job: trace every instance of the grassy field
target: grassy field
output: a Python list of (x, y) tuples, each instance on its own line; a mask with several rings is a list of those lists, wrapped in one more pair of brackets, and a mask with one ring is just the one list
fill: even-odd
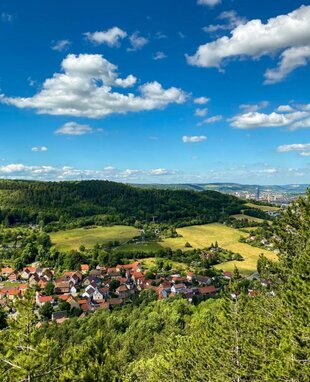
[(51, 239), (56, 248), (63, 251), (67, 251), (73, 249), (79, 249), (80, 245), (83, 245), (87, 248), (91, 248), (97, 243), (102, 244), (111, 241), (117, 240), (121, 243), (125, 243), (130, 239), (139, 234), (139, 232), (136, 228), (128, 226), (112, 226), (110, 227), (94, 227), (86, 229), (84, 228), (80, 228), (69, 230), (60, 231), (50, 234)]
[(177, 229), (177, 232), (182, 235), (182, 237), (170, 239), (165, 239), (162, 245), (176, 249), (185, 249), (185, 243), (189, 242), (193, 248), (204, 248), (217, 241), (222, 248), (241, 254), (245, 261), (236, 261), (228, 262), (218, 265), (218, 268), (229, 271), (233, 269), (235, 264), (237, 265), (241, 273), (245, 274), (249, 274), (256, 271), (256, 265), (258, 257), (262, 252), (268, 259), (276, 259), (276, 256), (272, 252), (253, 247), (247, 244), (239, 242), (239, 238), (249, 236), (246, 233), (217, 223), (204, 225), (193, 226)]
[(155, 252), (163, 248), (162, 247), (160, 244), (161, 243), (153, 242), (145, 242), (147, 243), (127, 244), (123, 245), (115, 249), (115, 252), (134, 252), (139, 251), (148, 253), (151, 252)]
[(260, 218), (250, 216), (243, 214), (235, 214), (237, 215), (232, 215), (230, 216), (238, 220), (246, 219), (251, 222), (261, 223), (265, 221), (264, 220)]
[(155, 265), (156, 261), (157, 260), (161, 260), (165, 263), (171, 264), (171, 265), (174, 271), (175, 270), (180, 272), (185, 271), (189, 271), (189, 266), (186, 265), (186, 264), (179, 262), (168, 260), (164, 258), (159, 258), (149, 257), (151, 258), (147, 258), (139, 260), (145, 269), (148, 269)]
[(279, 211), (280, 209), (279, 207), (271, 206), (259, 205), (252, 203), (246, 203), (245, 206), (251, 208), (255, 208), (261, 210), (265, 212), (275, 211)]
[[(179, 249), (185, 250), (185, 243), (189, 242), (193, 248), (204, 248), (217, 241), (222, 248), (227, 249), (242, 255), (245, 260), (240, 262), (227, 262), (219, 265), (216, 267), (227, 271), (233, 270), (235, 263), (242, 274), (246, 274), (253, 273), (256, 269), (256, 263), (260, 254), (263, 253), (270, 259), (276, 259), (276, 257), (272, 252), (253, 247), (247, 244), (239, 242), (239, 238), (249, 236), (246, 232), (231, 228), (221, 224), (214, 223), (212, 224), (202, 225), (186, 227), (177, 229), (178, 233), (183, 237), (173, 238), (168, 238), (161, 242), (157, 243), (156, 242), (132, 244), (126, 244), (127, 241), (133, 237), (138, 235), (139, 231), (133, 227), (125, 226), (99, 227), (95, 227), (87, 229), (81, 228), (53, 233), (50, 235), (52, 242), (58, 250), (67, 251), (73, 249), (79, 249), (80, 245), (84, 245), (87, 248), (91, 248), (97, 243), (103, 244), (109, 241), (117, 240), (121, 243), (126, 243), (115, 250), (117, 251), (132, 252), (137, 251), (150, 252), (154, 252), (164, 247), (170, 247), (174, 250)], [(175, 263), (179, 268), (181, 263)]]

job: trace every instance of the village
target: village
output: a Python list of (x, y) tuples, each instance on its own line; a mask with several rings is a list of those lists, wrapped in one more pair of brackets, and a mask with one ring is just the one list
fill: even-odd
[[(171, 274), (167, 276), (163, 276), (144, 270), (140, 262), (137, 261), (131, 264), (124, 264), (113, 267), (98, 266), (94, 269), (89, 269), (89, 264), (80, 264), (80, 271), (65, 271), (62, 276), (56, 278), (54, 269), (42, 268), (35, 266), (24, 267), (22, 271), (17, 271), (10, 267), (1, 268), (0, 277), (0, 306), (7, 311), (8, 315), (15, 315), (14, 303), (22, 298), (28, 289), (35, 291), (35, 312), (42, 321), (50, 320), (61, 323), (73, 316), (85, 315), (98, 310), (110, 310), (130, 302), (144, 291), (149, 290), (154, 299), (162, 299), (171, 298), (179, 295), (191, 302), (196, 299), (202, 300), (217, 295), (221, 288), (214, 285), (214, 279), (206, 276), (197, 275), (190, 271), (184, 276), (177, 274)], [(222, 276), (223, 280), (230, 280), (232, 276), (231, 272), (223, 272)]]

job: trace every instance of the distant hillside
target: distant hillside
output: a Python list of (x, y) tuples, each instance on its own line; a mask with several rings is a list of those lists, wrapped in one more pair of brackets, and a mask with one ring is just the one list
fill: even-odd
[[(189, 183), (187, 184), (139, 184), (138, 187), (150, 189), (150, 188), (159, 189), (190, 190), (201, 191), (210, 190), (227, 193), (228, 192), (245, 192), (254, 193), (258, 185), (247, 185), (235, 183), (195, 183)], [(282, 193), (286, 193), (295, 195), (305, 194), (307, 190), (310, 186), (310, 184), (289, 184), (287, 185), (259, 185), (260, 191), (270, 191)]]
[(9, 224), (20, 222), (35, 223), (42, 222), (46, 224), (52, 221), (67, 221), (73, 218), (80, 218), (98, 215), (102, 215), (107, 223), (111, 222), (115, 223), (132, 224), (137, 220), (142, 221), (150, 221), (154, 218), (157, 222), (170, 222), (179, 226), (184, 225), (205, 223), (218, 221), (223, 211), (227, 214), (239, 213), (244, 203), (237, 198), (212, 191), (203, 191), (199, 193), (189, 190), (142, 189), (119, 183), (103, 181), (45, 182), (0, 180), (0, 221), (5, 221)]

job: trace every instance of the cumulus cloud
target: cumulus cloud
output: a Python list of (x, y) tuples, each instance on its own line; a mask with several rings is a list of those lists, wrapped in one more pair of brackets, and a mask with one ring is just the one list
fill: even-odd
[(153, 182), (157, 180), (160, 181), (163, 176), (166, 177), (173, 176), (178, 174), (178, 170), (170, 170), (163, 168), (157, 168), (148, 170), (136, 169), (119, 169), (113, 166), (106, 166), (102, 169), (97, 170), (89, 169), (80, 169), (69, 166), (61, 166), (59, 167), (47, 165), (39, 166), (27, 165), (20, 163), (14, 163), (0, 166), (0, 176), (4, 178), (52, 180), (65, 180), (88, 179), (106, 179), (123, 182), (129, 182), (146, 181), (150, 180)]
[(165, 53), (161, 51), (159, 51), (155, 53), (153, 57), (154, 60), (161, 60), (167, 57)]
[(153, 175), (167, 175), (171, 173), (169, 170), (162, 168), (157, 168), (159, 169), (154, 169), (150, 170), (150, 174)]
[(221, 3), (221, 0), (197, 0), (197, 4), (200, 5), (205, 5), (211, 7), (215, 7), (213, 6), (217, 5)]
[(90, 134), (96, 131), (100, 131), (103, 129), (94, 129), (90, 126), (86, 124), (79, 124), (75, 122), (68, 122), (55, 131), (55, 134), (60, 135), (73, 135), (77, 136), (81, 135)]
[(199, 46), (195, 54), (191, 56), (187, 56), (188, 63), (195, 66), (220, 68), (223, 60), (233, 57), (242, 57), (246, 56), (256, 59), (264, 55), (272, 55), (280, 51), (283, 51), (278, 67), (274, 70), (270, 70), (266, 72), (266, 80), (270, 83), (279, 81), (298, 66), (305, 65), (306, 61), (309, 57), (310, 23), (310, 6), (301, 6), (301, 7), (285, 15), (281, 15), (270, 19), (264, 24), (260, 19), (252, 20), (242, 25), (239, 25), (231, 31), (231, 37), (224, 36), (212, 42)]
[(267, 113), (255, 112), (252, 111), (244, 113), (239, 114), (229, 119), (232, 127), (240, 129), (251, 129), (269, 127), (278, 127), (287, 126), (291, 129), (297, 123), (300, 123), (296, 121), (305, 119), (310, 113), (303, 111), (294, 111), (281, 113), (274, 111), (268, 114)]
[(202, 125), (215, 123), (221, 120), (222, 120), (222, 115), (217, 115), (210, 117), (203, 120), (202, 122), (198, 123), (198, 126), (202, 126)]
[(45, 146), (35, 146), (30, 149), (34, 152), (43, 152), (48, 151), (48, 148)]
[(123, 30), (120, 28), (115, 26), (105, 31), (97, 31), (93, 33), (89, 32), (84, 33), (86, 39), (93, 43), (98, 45), (103, 44), (105, 44), (111, 47), (119, 47), (120, 45), (120, 41), (126, 37), (127, 33)]
[(56, 41), (52, 42), (52, 44), (51, 49), (56, 51), (61, 52), (67, 50), (71, 44), (71, 41), (67, 40), (57, 40), (59, 41), (54, 42)]
[(307, 144), (289, 144), (278, 146), (277, 150), (279, 153), (294, 152), (300, 152), (298, 153), (302, 156), (310, 156), (310, 143), (305, 143)]
[[(310, 118), (306, 118), (299, 121), (294, 122), (289, 128), (292, 131), (302, 128), (310, 128)], [(309, 115), (309, 113), (306, 114)]]
[(79, 117), (100, 118), (115, 113), (121, 113), (145, 111), (164, 108), (172, 103), (180, 104), (186, 101), (187, 94), (179, 88), (173, 87), (165, 89), (156, 81), (143, 84), (137, 89), (139, 96), (132, 93), (125, 94), (115, 91), (112, 87), (120, 87), (125, 88), (134, 85), (137, 77), (130, 75), (125, 78), (120, 78), (117, 72), (117, 66), (111, 63), (100, 54), (84, 54), (76, 55), (70, 54), (61, 62), (62, 72), (54, 74), (52, 78), (46, 79), (41, 90), (32, 97), (7, 97), (0, 94), (0, 102), (20, 108), (36, 109), (39, 114), (66, 115)]
[(143, 169), (120, 169), (111, 165), (103, 167), (102, 169), (81, 169), (69, 166), (60, 166), (58, 167), (49, 165), (37, 166), (28, 165), (20, 163), (12, 163), (0, 166), (0, 177), (10, 179), (26, 179), (49, 180), (71, 180), (104, 179), (121, 182), (132, 183), (164, 183), (182, 183), (191, 182), (199, 183), (219, 181), (223, 182), (236, 181), (241, 183), (248, 182), (250, 178), (252, 183), (259, 182), (264, 182), (268, 177), (268, 181), (281, 181), (294, 182), (294, 178), (299, 180), (303, 176), (306, 183), (310, 175), (310, 168), (287, 168), (275, 167), (268, 164), (254, 164), (250, 166), (240, 166), (232, 167), (228, 163), (226, 168), (219, 168), (205, 171), (201, 173), (184, 173), (178, 170), (170, 170), (165, 168)]
[(195, 104), (203, 105), (209, 102), (210, 100), (210, 98), (204, 97), (203, 96), (201, 97), (195, 98), (194, 101)]
[(265, 84), (273, 84), (281, 81), (286, 78), (289, 74), (297, 68), (302, 66), (306, 66), (310, 59), (310, 45), (308, 46), (293, 47), (286, 50), (282, 53), (280, 57), (280, 61), (278, 64), (277, 68), (273, 69), (268, 69), (265, 74)]
[(197, 108), (195, 111), (195, 116), (202, 117), (206, 116), (208, 112), (208, 108)]
[(279, 112), (283, 113), (287, 113), (295, 111), (290, 105), (279, 105), (281, 106), (277, 107), (276, 111)]
[(255, 112), (257, 111), (265, 108), (268, 107), (269, 103), (268, 101), (262, 101), (256, 104), (242, 104), (238, 107), (241, 109), (245, 112)]
[(140, 36), (140, 32), (138, 31), (137, 31), (133, 33), (129, 38), (131, 45), (131, 47), (126, 50), (130, 51), (136, 51), (142, 49), (149, 41), (146, 37)]
[(208, 33), (212, 33), (227, 30), (231, 30), (242, 24), (244, 24), (247, 22), (247, 18), (241, 17), (233, 10), (229, 11), (225, 11), (221, 13), (218, 17), (218, 19), (223, 21), (226, 23), (216, 24), (211, 24), (203, 28), (204, 31)]
[(207, 140), (207, 137), (202, 135), (200, 136), (188, 136), (184, 135), (182, 138), (182, 141), (185, 143), (193, 143), (202, 142)]

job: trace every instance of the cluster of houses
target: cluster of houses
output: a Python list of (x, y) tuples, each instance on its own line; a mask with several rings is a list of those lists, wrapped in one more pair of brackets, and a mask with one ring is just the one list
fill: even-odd
[[(33, 266), (25, 267), (21, 272), (8, 267), (2, 268), (0, 272), (0, 305), (7, 308), (12, 301), (23, 296), (28, 287), (36, 288), (35, 304), (37, 309), (50, 302), (55, 309), (61, 301), (65, 301), (73, 308), (79, 309), (85, 313), (95, 311), (99, 309), (110, 309), (116, 306), (120, 306), (128, 301), (134, 295), (146, 289), (153, 289), (160, 300), (181, 294), (191, 302), (194, 296), (215, 296), (218, 290), (213, 284), (211, 277), (196, 275), (190, 271), (185, 277), (178, 274), (166, 276), (154, 274), (149, 278), (143, 269), (141, 263), (137, 261), (131, 264), (121, 265), (113, 267), (98, 266), (90, 271), (88, 264), (82, 264), (79, 271), (65, 271), (61, 277), (56, 277), (54, 270)], [(66, 314), (60, 315), (57, 308), (53, 317), (58, 323), (66, 319)], [(45, 289), (48, 284), (53, 287), (52, 293), (46, 293)], [(231, 274), (227, 273), (224, 278), (230, 278)]]

